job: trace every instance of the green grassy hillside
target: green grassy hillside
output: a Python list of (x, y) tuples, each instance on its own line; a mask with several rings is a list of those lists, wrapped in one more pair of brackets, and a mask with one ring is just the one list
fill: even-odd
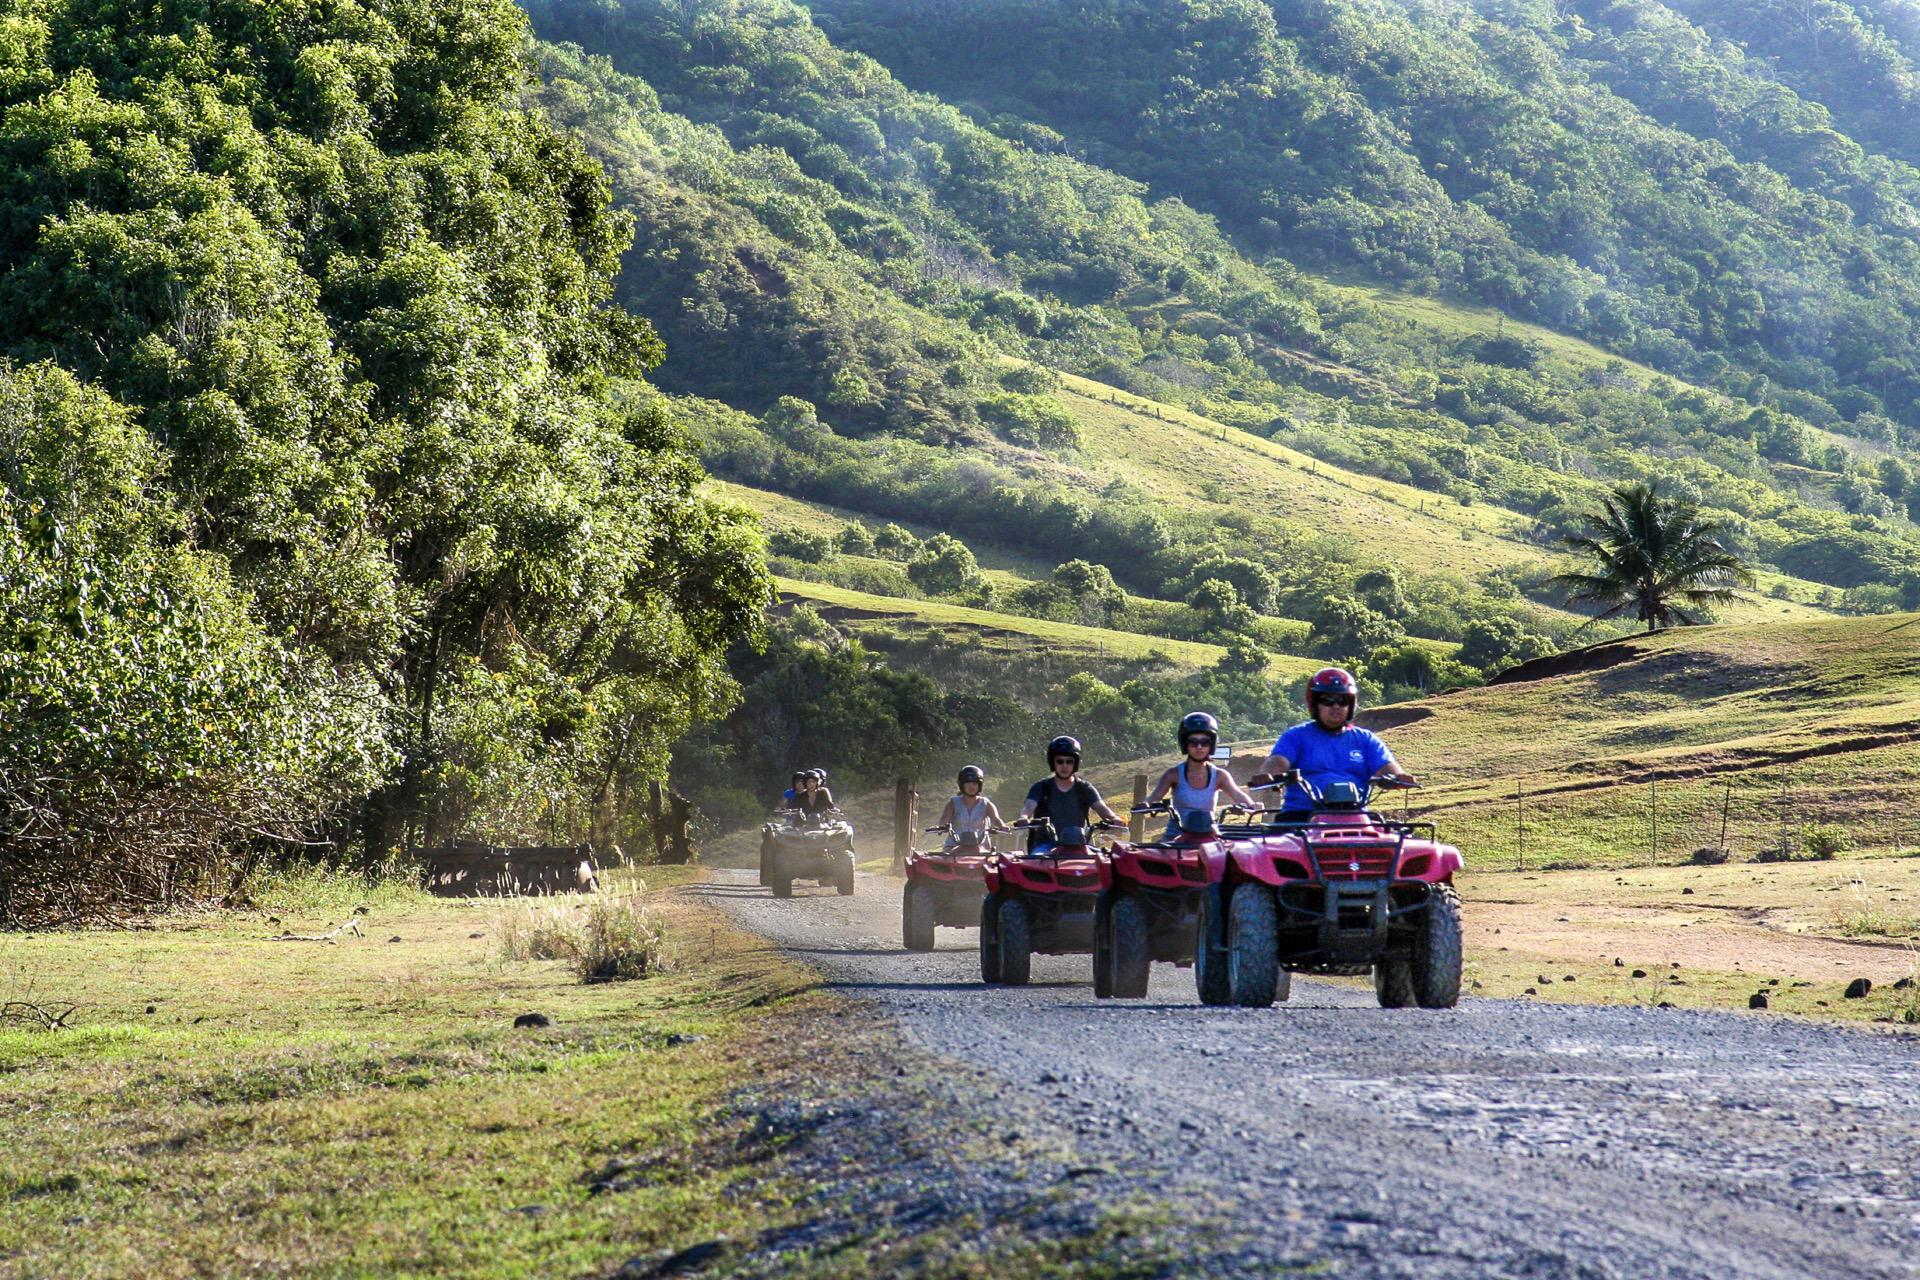
[[(1609, 866), (1685, 860), (1698, 848), (1718, 846), (1725, 810), (1728, 847), (1737, 860), (1780, 847), (1784, 835), (1798, 858), (1831, 826), (1844, 850), (1920, 853), (1920, 613), (1872, 618), (1684, 629), (1616, 640), (1522, 666), (1492, 685), (1383, 709), (1367, 719), (1427, 786), (1411, 803), (1413, 813), (1434, 818), (1479, 866), (1561, 865)], [(1127, 764), (1102, 771), (1101, 780), (1119, 786), (1143, 765)], [(1257, 743), (1243, 752), (1250, 767), (1264, 751)]]
[[(905, 623), (939, 631), (950, 637), (973, 636), (982, 647), (1024, 654), (1035, 660), (1057, 664), (1061, 678), (1075, 669), (1074, 662), (1091, 657), (1143, 662), (1168, 670), (1198, 670), (1215, 665), (1227, 652), (1223, 646), (1031, 618), (935, 601), (899, 599), (788, 578), (777, 578), (783, 598), (811, 604), (838, 628), (857, 634), (876, 626)], [(1321, 664), (1310, 659), (1278, 654), (1270, 662), (1268, 673), (1277, 680), (1302, 679)]]

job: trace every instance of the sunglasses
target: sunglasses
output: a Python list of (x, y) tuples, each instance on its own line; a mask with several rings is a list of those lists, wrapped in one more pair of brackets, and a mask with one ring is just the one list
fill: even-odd
[(1349, 696), (1337, 696), (1319, 695), (1318, 702), (1322, 705), (1341, 707), (1352, 707), (1354, 700)]

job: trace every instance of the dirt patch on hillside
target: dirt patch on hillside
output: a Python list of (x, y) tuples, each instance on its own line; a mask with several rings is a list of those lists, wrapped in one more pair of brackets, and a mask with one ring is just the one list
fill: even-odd
[(1356, 725), (1377, 732), (1399, 728), (1431, 718), (1435, 713), (1431, 708), (1416, 706), (1392, 706), (1360, 712), (1355, 718)]
[(1630, 662), (1646, 655), (1640, 645), (1645, 637), (1632, 636), (1602, 642), (1551, 656), (1534, 659), (1503, 671), (1487, 682), (1491, 686), (1521, 683), (1562, 676), (1592, 672)]

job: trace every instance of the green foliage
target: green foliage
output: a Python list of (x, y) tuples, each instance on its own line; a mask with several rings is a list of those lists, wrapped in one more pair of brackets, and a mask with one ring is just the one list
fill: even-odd
[(924, 541), (907, 567), (908, 578), (920, 589), (934, 595), (956, 595), (975, 589), (981, 579), (974, 555), (964, 543), (951, 535), (942, 533)]
[(847, 524), (834, 537), (834, 545), (837, 550), (846, 555), (870, 556), (875, 554), (877, 549), (875, 538), (865, 525), (856, 522)]
[(786, 557), (816, 565), (830, 558), (839, 550), (837, 540), (830, 535), (803, 529), (780, 529), (768, 536), (768, 550), (773, 555)]
[(1314, 655), (1336, 661), (1347, 666), (1361, 666), (1365, 657), (1378, 649), (1398, 644), (1405, 636), (1400, 624), (1348, 596), (1333, 596), (1324, 601), (1312, 619), (1311, 651)]
[[(58, 429), (6, 447), (9, 490), (77, 468), (124, 472), (102, 501), (125, 509), (137, 474), (154, 494), (146, 559), (82, 539), (107, 598), (206, 593), (211, 644), (235, 646), (236, 661), (209, 663), (238, 683), (200, 688), (212, 731), (249, 750), (235, 718), (257, 698), (263, 732), (281, 732), (275, 700), (337, 699), (333, 710), (298, 715), (324, 755), (332, 713), (364, 760), (315, 792), (293, 778), (269, 836), (359, 840), (367, 857), (486, 818), (499, 838), (588, 831), (595, 798), (610, 780), (662, 769), (665, 730), (723, 704), (730, 690), (718, 660), (729, 640), (751, 628), (766, 591), (752, 531), (694, 494), (700, 476), (654, 398), (615, 395), (661, 359), (661, 344), (645, 322), (612, 307), (611, 275), (632, 231), (585, 150), (522, 105), (526, 26), (506, 0), (443, 5), (397, 0), (370, 9), (210, 0), (135, 12), (89, 0), (32, 0), (11, 17), (0, 67), (0, 358), (52, 363), (100, 393), (94, 421), (121, 409), (158, 447), (144, 471), (110, 455), (125, 439)], [(204, 780), (221, 771), (186, 738), (158, 738), (156, 767)], [(141, 649), (190, 624), (162, 611), (158, 622), (128, 619)]]
[(991, 397), (980, 405), (981, 416), (1010, 442), (1049, 451), (1077, 448), (1082, 443), (1079, 427), (1070, 414), (1054, 401), (1039, 396), (1010, 394)]
[(0, 922), (87, 920), (129, 897), (165, 902), (225, 891), (226, 855), (235, 845), (263, 837), (292, 840), (376, 781), (391, 762), (372, 681), (363, 673), (337, 670), (291, 650), (260, 628), (218, 557), (165, 545), (177, 517), (148, 492), (160, 454), (108, 398), (45, 364), (18, 371), (0, 369), (0, 669), (0, 808), (14, 837), (0, 841)]
[(1812, 824), (1803, 829), (1802, 836), (1803, 845), (1811, 858), (1822, 860), (1830, 859), (1852, 847), (1852, 839), (1846, 827), (1838, 824)]
[(911, 532), (897, 523), (889, 522), (876, 531), (873, 539), (876, 552), (887, 559), (909, 560), (919, 548), (919, 541)]
[(1551, 639), (1531, 632), (1516, 620), (1504, 616), (1472, 620), (1466, 627), (1457, 657), (1460, 663), (1492, 673), (1535, 658), (1553, 654), (1558, 650)]

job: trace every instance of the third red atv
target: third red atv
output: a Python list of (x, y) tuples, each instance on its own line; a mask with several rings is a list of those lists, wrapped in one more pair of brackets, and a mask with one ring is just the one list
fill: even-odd
[[(1227, 864), (1227, 849), (1212, 814), (1195, 812), (1182, 818), (1179, 831), (1160, 841), (1116, 845), (1101, 855), (1101, 892), (1096, 904), (1092, 965), (1096, 998), (1140, 998), (1146, 996), (1151, 966), (1155, 960), (1189, 968), (1194, 962), (1197, 931), (1210, 889), (1218, 886)], [(1165, 803), (1132, 809), (1134, 814), (1171, 815), (1172, 807)]]
[[(990, 831), (964, 829), (955, 833), (953, 846), (936, 851), (916, 852), (906, 859), (902, 907), (903, 945), (909, 951), (930, 951), (934, 948), (936, 927), (973, 928), (981, 922), (981, 906), (987, 894), (984, 867), (992, 853)], [(928, 827), (929, 832), (945, 834), (954, 830), (949, 826)]]
[(994, 853), (983, 866), (987, 895), (981, 905), (980, 959), (983, 982), (1025, 985), (1030, 979), (1032, 954), (1084, 954), (1091, 951), (1095, 903), (1101, 889), (1101, 870), (1093, 841), (1095, 830), (1120, 829), (1104, 823), (1093, 828), (1065, 826), (1055, 830), (1043, 820), (1014, 826), (1038, 828), (1043, 842), (1034, 853)]

